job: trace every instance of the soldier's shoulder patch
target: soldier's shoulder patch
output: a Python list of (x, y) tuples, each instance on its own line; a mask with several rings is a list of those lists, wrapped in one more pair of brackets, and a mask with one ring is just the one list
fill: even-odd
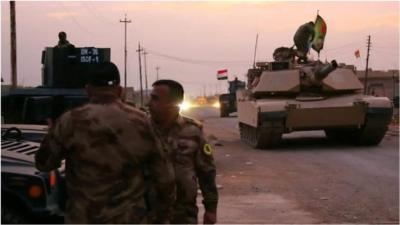
[(211, 145), (207, 143), (205, 144), (204, 144), (203, 148), (203, 152), (207, 155), (211, 156), (213, 153), (213, 149)]
[(196, 126), (200, 128), (201, 130), (203, 126), (201, 122), (193, 118), (187, 117), (183, 117), (186, 123), (188, 123)]

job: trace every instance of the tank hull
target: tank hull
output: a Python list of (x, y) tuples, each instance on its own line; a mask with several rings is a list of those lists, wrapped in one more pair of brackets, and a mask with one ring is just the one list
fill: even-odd
[[(282, 134), (296, 131), (319, 130), (325, 130), (328, 137), (336, 139), (340, 138), (338, 134), (345, 133), (347, 137), (352, 137), (353, 142), (360, 144), (378, 144), (384, 136), (392, 116), (392, 106), (390, 100), (385, 97), (379, 97), (367, 96), (360, 94), (345, 94), (319, 98), (295, 98), (273, 97), (260, 99), (246, 100), (239, 100), (237, 104), (239, 125), (241, 127), (242, 139), (257, 148), (267, 148), (277, 146), (281, 140)], [(365, 141), (372, 138), (374, 141)]]

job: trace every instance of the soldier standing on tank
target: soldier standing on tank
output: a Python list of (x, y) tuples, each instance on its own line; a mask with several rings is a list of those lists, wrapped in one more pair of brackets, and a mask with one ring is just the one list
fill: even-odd
[(58, 44), (54, 47), (59, 48), (74, 48), (76, 47), (67, 40), (67, 35), (64, 31), (60, 31), (58, 35), (59, 39)]
[(294, 42), (297, 49), (297, 56), (299, 57), (298, 62), (300, 63), (302, 62), (307, 63), (307, 55), (310, 49), (312, 41), (313, 41), (315, 35), (314, 26), (314, 22), (310, 21), (310, 22), (306, 23), (299, 27), (294, 36)]
[(212, 147), (205, 141), (204, 134), (202, 130), (202, 124), (190, 118), (185, 117), (179, 114), (179, 108), (178, 104), (183, 101), (184, 91), (182, 86), (178, 82), (171, 80), (158, 80), (153, 85), (149, 107), (151, 118), (157, 134), (164, 146), (164, 149), (169, 159), (174, 166), (177, 189), (177, 199), (174, 205), (170, 223), (187, 224), (197, 224), (198, 208), (196, 202), (198, 182), (203, 196), (203, 203), (205, 210), (203, 217), (204, 224), (212, 224), (216, 223), (217, 212), (218, 194), (215, 180), (216, 172), (212, 152)]
[(118, 69), (113, 63), (106, 62), (99, 65), (91, 75), (86, 89), (90, 102), (82, 107), (76, 108), (64, 113), (50, 129), (35, 156), (36, 167), (41, 171), (50, 171), (59, 168), (65, 158), (66, 187), (68, 196), (65, 223), (112, 223), (116, 224), (125, 223), (147, 223), (147, 211), (145, 207), (143, 169), (147, 168), (157, 193), (159, 205), (156, 209), (156, 223), (169, 222), (171, 208), (176, 196), (173, 167), (169, 164), (161, 147), (161, 143), (156, 138), (148, 117), (142, 112), (123, 103), (120, 98), (122, 91)]

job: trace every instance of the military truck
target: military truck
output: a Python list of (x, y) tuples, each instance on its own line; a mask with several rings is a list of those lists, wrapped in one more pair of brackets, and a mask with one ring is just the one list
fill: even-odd
[(229, 86), (228, 91), (229, 92), (225, 94), (221, 94), (219, 97), (220, 109), (220, 117), (228, 117), (230, 113), (235, 112), (237, 111), (236, 100), (236, 91), (240, 89), (245, 88), (245, 82), (241, 81), (236, 78), (234, 79), (236, 80), (230, 81), (228, 82)]
[(326, 63), (319, 61), (313, 61), (302, 64), (297, 64), (292, 61), (275, 61), (273, 62), (257, 62), (257, 68), (250, 69), (248, 74), (249, 84), (247, 89), (237, 91), (238, 119), (241, 139), (255, 148), (271, 148), (280, 144), (283, 134), (296, 131), (319, 130), (324, 130), (327, 137), (334, 140), (343, 140), (362, 145), (378, 145), (386, 133), (392, 114), (392, 103), (387, 97), (376, 97), (362, 94), (363, 86), (352, 69), (338, 66), (336, 62)]
[(42, 82), (41, 86), (34, 88), (17, 88), (6, 93), (2, 93), (2, 116), (5, 123), (42, 124), (46, 124), (47, 119), (55, 119), (68, 109), (82, 105), (88, 101), (84, 88), (90, 73), (100, 62), (110, 61), (110, 48), (104, 48), (87, 47), (79, 48), (68, 48), (46, 47), (42, 53)]
[(2, 125), (1, 152), (1, 183), (2, 199), (1, 222), (6, 224), (17, 223), (62, 223), (66, 196), (65, 192), (64, 171), (64, 166), (57, 170), (49, 172), (41, 172), (36, 169), (34, 165), (34, 153), (38, 150), (40, 141), (47, 132), (47, 127), (35, 125)]

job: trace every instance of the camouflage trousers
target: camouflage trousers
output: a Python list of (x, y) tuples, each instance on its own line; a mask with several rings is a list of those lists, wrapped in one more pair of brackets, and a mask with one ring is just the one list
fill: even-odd
[(198, 217), (197, 219), (198, 213), (198, 209), (196, 205), (191, 205), (185, 204), (187, 205), (182, 204), (178, 204), (176, 203), (173, 208), (173, 211), (171, 217), (170, 223), (173, 224), (197, 224), (198, 222)]

